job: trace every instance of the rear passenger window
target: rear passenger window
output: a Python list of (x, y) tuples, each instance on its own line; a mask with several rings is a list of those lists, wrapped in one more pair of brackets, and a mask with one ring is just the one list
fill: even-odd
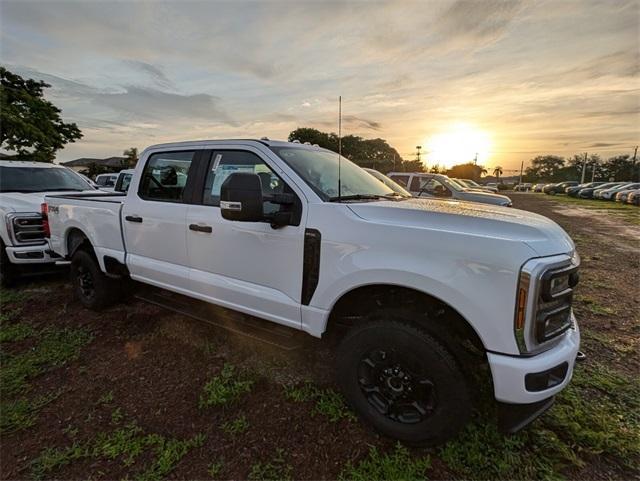
[(139, 190), (140, 195), (143, 199), (172, 202), (182, 202), (185, 188), (195, 151), (183, 151), (179, 152), (172, 152), (152, 154), (146, 164), (143, 172)]

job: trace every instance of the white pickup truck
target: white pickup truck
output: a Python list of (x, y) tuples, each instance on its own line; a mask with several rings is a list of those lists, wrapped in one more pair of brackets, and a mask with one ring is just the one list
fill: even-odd
[(551, 406), (554, 396), (570, 382), (581, 338), (571, 307), (579, 260), (572, 240), (557, 224), (542, 216), (510, 208), (438, 199), (418, 199), (397, 193), (348, 160), (317, 146), (265, 140), (223, 140), (176, 143), (152, 146), (142, 152), (127, 194), (53, 195), (47, 197), (51, 249), (72, 262), (72, 276), (78, 298), (89, 308), (101, 308), (117, 300), (122, 278), (129, 278), (321, 337), (328, 329), (343, 334), (337, 353), (337, 380), (346, 398), (362, 418), (384, 434), (406, 442), (426, 445), (442, 442), (456, 433), (469, 419), (474, 398), (469, 378), (483, 360), (489, 364), (501, 429), (514, 433)]
[(36, 274), (53, 267), (55, 262), (61, 260), (50, 251), (45, 235), (44, 219), (41, 213), (41, 206), (47, 193), (53, 193), (86, 191), (95, 192), (94, 188), (78, 174), (68, 168), (55, 164), (39, 162), (4, 160), (0, 162), (0, 283), (4, 286), (10, 286), (20, 275), (29, 273)]

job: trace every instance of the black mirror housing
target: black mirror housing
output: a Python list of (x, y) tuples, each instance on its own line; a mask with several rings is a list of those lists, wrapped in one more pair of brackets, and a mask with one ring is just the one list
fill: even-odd
[(259, 176), (256, 174), (244, 172), (238, 172), (230, 174), (221, 185), (220, 204), (222, 218), (233, 221), (259, 222), (264, 220), (262, 186)]

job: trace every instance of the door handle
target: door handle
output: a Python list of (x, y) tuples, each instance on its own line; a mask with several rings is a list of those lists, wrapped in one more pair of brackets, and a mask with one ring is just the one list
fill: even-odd
[(125, 220), (131, 222), (141, 223), (143, 222), (143, 218), (138, 216), (125, 216)]
[(189, 227), (190, 230), (199, 232), (208, 233), (212, 233), (212, 227), (210, 226), (194, 224), (190, 224)]

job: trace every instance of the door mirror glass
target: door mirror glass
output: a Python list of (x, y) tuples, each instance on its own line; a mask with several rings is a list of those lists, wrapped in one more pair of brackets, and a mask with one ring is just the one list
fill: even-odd
[(220, 195), (220, 202), (221, 214), (224, 219), (235, 221), (254, 222), (259, 222), (264, 220), (263, 206), (262, 185), (260, 178), (257, 174), (245, 172), (237, 172), (229, 175), (224, 181), (221, 186)]

